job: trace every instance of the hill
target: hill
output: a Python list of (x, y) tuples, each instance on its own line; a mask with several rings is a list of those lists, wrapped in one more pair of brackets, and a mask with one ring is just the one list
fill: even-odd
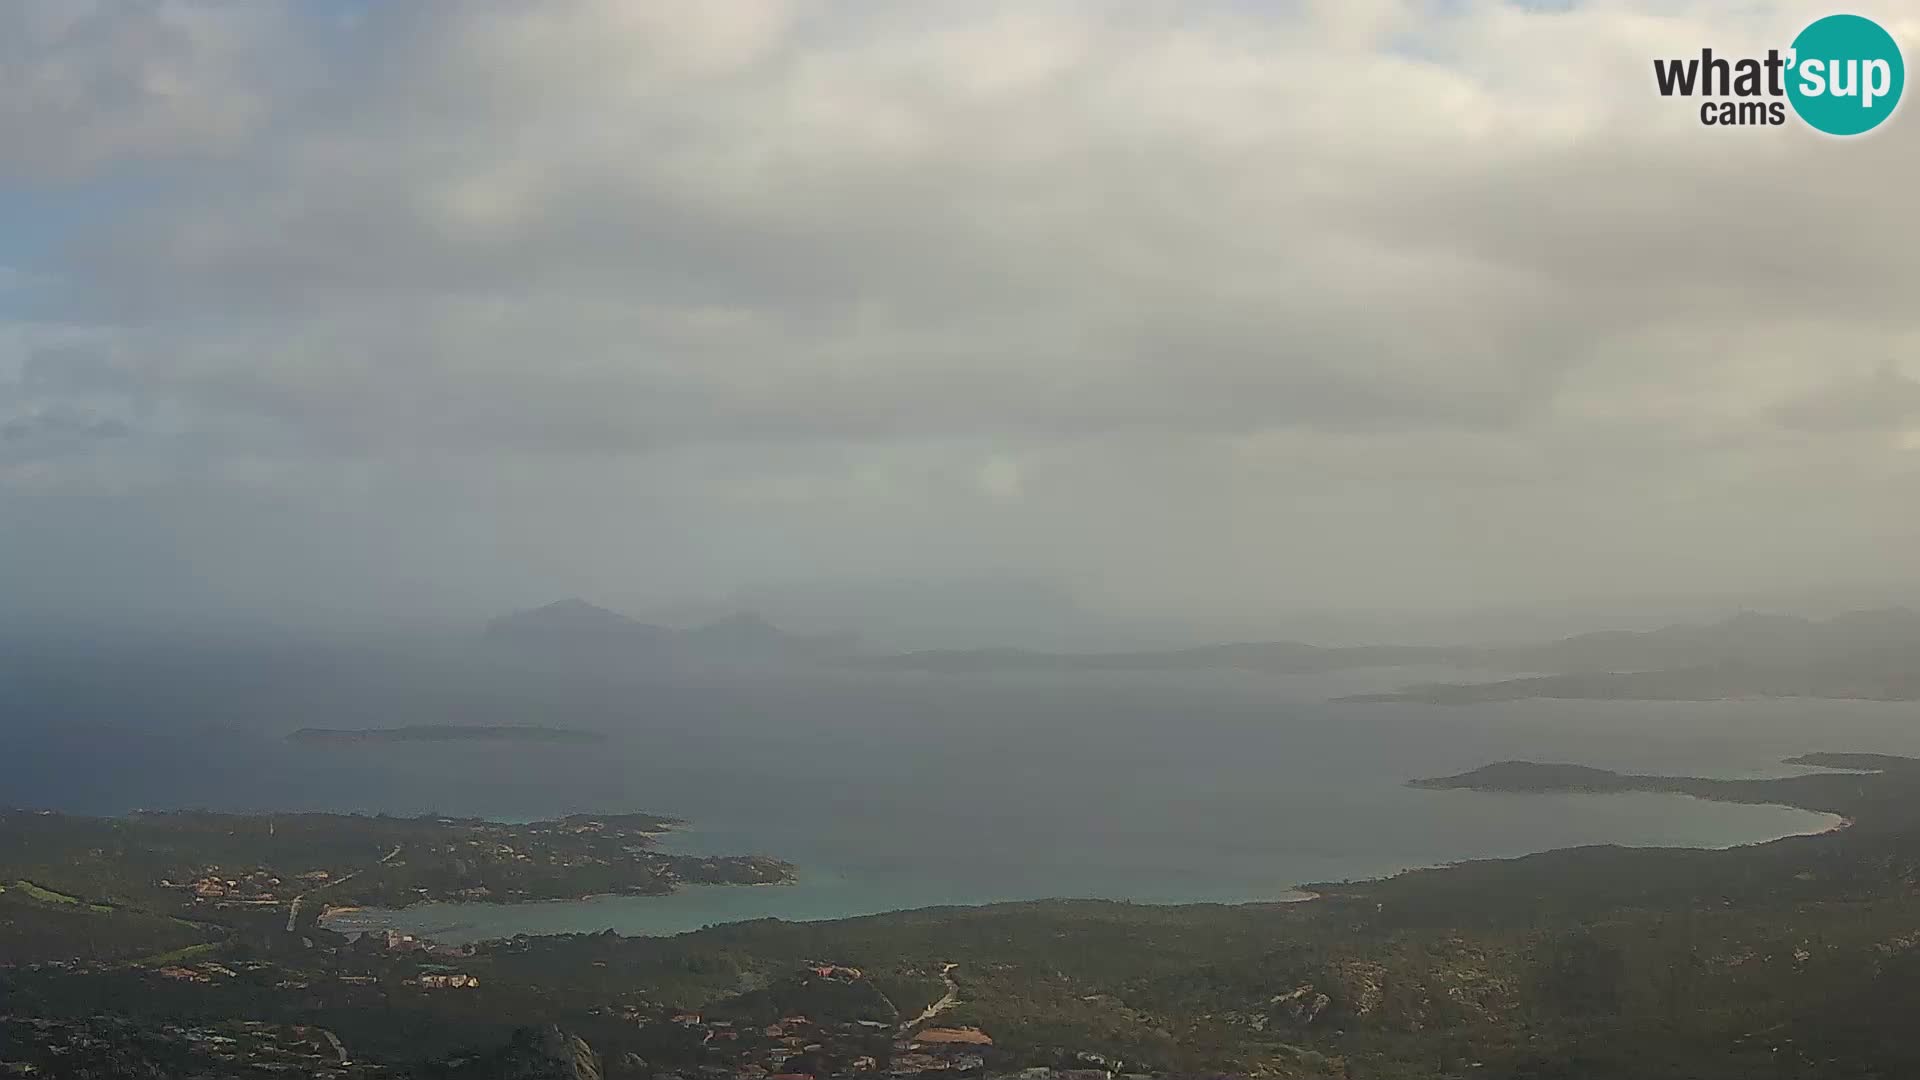
[(597, 640), (611, 638), (624, 638), (642, 641), (664, 641), (674, 636), (675, 631), (665, 627), (647, 624), (577, 598), (568, 598), (533, 609), (518, 611), (496, 618), (487, 624), (486, 633), (489, 638), (520, 641)]
[(1326, 647), (1297, 642), (1248, 642), (1172, 650), (1095, 653), (1055, 653), (1013, 649), (940, 650), (861, 659), (861, 667), (965, 674), (1016, 671), (1191, 670), (1228, 669), (1300, 674), (1364, 668), (1433, 665), (1528, 673), (1522, 677), (1477, 683), (1428, 683), (1344, 700), (1461, 704), (1543, 697), (1702, 700), (1754, 696), (1794, 696), (1888, 700), (1920, 700), (1920, 613), (1898, 608), (1846, 613), (1826, 620), (1745, 612), (1714, 623), (1674, 625), (1646, 631), (1605, 631), (1519, 646), (1374, 645)]
[(1920, 699), (1920, 614), (1904, 608), (1848, 613), (1826, 620), (1746, 613), (1712, 624), (1672, 626), (1645, 632), (1611, 632), (1582, 635), (1539, 646), (1503, 651), (1506, 664), (1553, 673), (1481, 683), (1415, 685), (1387, 693), (1356, 695), (1345, 700), (1467, 704), (1539, 698), (1660, 700), (1712, 700), (1747, 697), (1807, 697), (1891, 701)]
[(1185, 649), (1095, 653), (1059, 653), (1017, 649), (934, 650), (862, 659), (860, 665), (868, 668), (959, 673), (1004, 671), (1195, 670), (1218, 669), (1258, 670), (1279, 673), (1314, 673), (1358, 668), (1427, 665), (1477, 666), (1489, 655), (1487, 650), (1468, 647), (1383, 645), (1327, 647), (1298, 642), (1282, 641), (1216, 644)]
[(729, 662), (760, 662), (816, 659), (846, 654), (854, 641), (847, 636), (797, 634), (779, 629), (754, 612), (740, 612), (710, 623), (683, 629), (645, 623), (575, 597), (536, 608), (501, 616), (488, 623), (484, 636), (495, 646), (538, 655), (630, 661)]

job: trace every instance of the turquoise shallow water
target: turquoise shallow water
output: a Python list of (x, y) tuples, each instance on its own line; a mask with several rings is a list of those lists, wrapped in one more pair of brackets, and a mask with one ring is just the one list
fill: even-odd
[(1782, 756), (1834, 746), (1920, 751), (1912, 708), (1831, 702), (1645, 703), (1545, 702), (1469, 710), (1329, 704), (1324, 698), (1353, 680), (1196, 679), (1173, 682), (1124, 676), (1108, 682), (1041, 679), (992, 686), (928, 679), (828, 690), (841, 709), (823, 725), (759, 726), (749, 719), (686, 736), (696, 746), (640, 764), (627, 777), (640, 802), (691, 817), (690, 827), (666, 840), (677, 851), (772, 853), (802, 866), (798, 885), (760, 888), (692, 888), (667, 898), (606, 897), (535, 905), (438, 905), (343, 917), (340, 927), (390, 926), (454, 940), (547, 932), (675, 933), (744, 918), (820, 919), (916, 907), (1052, 897), (1088, 897), (1162, 903), (1287, 899), (1299, 882), (1375, 877), (1412, 867), (1594, 843), (1718, 847), (1825, 829), (1834, 819), (1784, 807), (1726, 805), (1661, 794), (1534, 796), (1408, 789), (1403, 781), (1514, 757), (1573, 761), (1638, 771), (1719, 775), (1783, 774)]
[[(797, 884), (760, 887), (692, 886), (666, 897), (604, 897), (527, 904), (431, 903), (398, 910), (343, 911), (327, 918), (325, 925), (344, 932), (390, 928), (454, 943), (527, 934), (615, 931), (632, 935), (677, 934), (714, 924), (769, 917), (790, 920), (829, 919), (924, 907), (1057, 897), (1116, 899), (1145, 903), (1244, 902), (1308, 899), (1289, 880), (1275, 875), (1266, 886), (1230, 884), (1222, 889), (1203, 877), (1184, 879), (1146, 873), (1095, 879), (1069, 865), (1032, 878), (1027, 888), (994, 881), (970, 882), (962, 876), (936, 872), (861, 876), (827, 866), (803, 867)], [(1606, 796), (1491, 796), (1509, 814), (1546, 814), (1568, 825), (1567, 843), (1616, 842), (1705, 847), (1748, 842), (1831, 827), (1838, 819), (1776, 807), (1737, 807), (1657, 794), (1632, 793)], [(1357, 854), (1347, 857), (1289, 858), (1283, 848), (1275, 855), (1275, 865), (1317, 870), (1314, 880), (1370, 877), (1428, 864)], [(1472, 856), (1517, 855), (1533, 849), (1521, 845), (1495, 851), (1475, 850)], [(1474, 794), (1442, 792), (1440, 799)]]

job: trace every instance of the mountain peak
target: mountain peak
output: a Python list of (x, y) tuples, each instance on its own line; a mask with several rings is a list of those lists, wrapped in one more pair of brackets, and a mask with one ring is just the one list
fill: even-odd
[(852, 647), (850, 639), (836, 636), (795, 634), (779, 629), (755, 611), (741, 610), (718, 620), (685, 630), (644, 623), (573, 596), (541, 607), (507, 614), (487, 624), (488, 637), (547, 648), (588, 646), (591, 655), (606, 647), (625, 651), (637, 645), (647, 654), (684, 659), (761, 660), (782, 657), (793, 658), (844, 653)]
[(570, 597), (533, 609), (519, 611), (497, 618), (488, 624), (489, 634), (583, 634), (644, 632), (653, 629), (626, 616), (575, 597)]

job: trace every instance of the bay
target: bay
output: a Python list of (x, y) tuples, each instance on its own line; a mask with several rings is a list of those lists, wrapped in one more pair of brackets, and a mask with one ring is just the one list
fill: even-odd
[[(1783, 700), (1689, 703), (1533, 701), (1469, 707), (1330, 703), (1330, 696), (1431, 677), (1435, 673), (1397, 671), (1283, 678), (1234, 673), (1105, 673), (989, 680), (913, 675), (599, 679), (495, 671), (485, 680), (389, 680), (349, 698), (317, 686), (274, 719), (235, 720), (240, 711), (179, 706), (141, 719), (100, 709), (79, 721), (13, 723), (0, 730), (0, 778), (13, 804), (107, 814), (138, 807), (440, 813), (524, 820), (573, 812), (654, 811), (689, 819), (664, 841), (676, 851), (773, 854), (802, 868), (794, 886), (690, 888), (670, 897), (612, 897), (529, 905), (434, 905), (336, 916), (340, 928), (391, 926), (453, 940), (548, 932), (672, 933), (744, 918), (822, 919), (914, 907), (1056, 897), (1088, 897), (1162, 903), (1287, 899), (1298, 882), (1371, 877), (1413, 867), (1595, 843), (1717, 847), (1821, 830), (1832, 818), (1781, 807), (1723, 805), (1669, 795), (1537, 796), (1409, 789), (1404, 782), (1514, 757), (1671, 774), (1746, 776), (1788, 773), (1780, 758), (1819, 749), (1920, 754), (1914, 704)], [(322, 749), (286, 743), (285, 731), (323, 721), (332, 726), (386, 726), (413, 722), (536, 723), (604, 731), (601, 745), (401, 744)]]

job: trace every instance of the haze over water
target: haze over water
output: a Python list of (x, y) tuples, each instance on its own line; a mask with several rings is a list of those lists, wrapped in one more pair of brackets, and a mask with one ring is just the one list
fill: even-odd
[[(1791, 700), (1691, 703), (1537, 701), (1465, 708), (1329, 703), (1327, 697), (1430, 675), (1399, 670), (1316, 677), (1125, 673), (990, 680), (920, 676), (831, 675), (750, 679), (592, 679), (464, 667), (455, 681), (441, 667), (333, 659), (325, 674), (267, 692), (267, 679), (194, 680), (186, 699), (139, 695), (138, 681), (7, 729), (0, 779), (13, 804), (113, 814), (138, 807), (439, 813), (525, 820), (574, 812), (657, 811), (689, 819), (666, 843), (678, 851), (775, 854), (801, 867), (797, 886), (691, 888), (675, 896), (513, 906), (425, 905), (380, 922), (451, 938), (579, 929), (665, 934), (748, 917), (826, 918), (929, 905), (1054, 897), (1093, 897), (1151, 902), (1284, 899), (1298, 883), (1380, 875), (1411, 867), (1593, 843), (1723, 846), (1821, 829), (1832, 819), (1788, 808), (1708, 803), (1670, 795), (1534, 796), (1408, 789), (1403, 782), (1517, 757), (1661, 773), (1748, 775), (1788, 772), (1780, 758), (1817, 749), (1920, 753), (1913, 705)], [(283, 735), (298, 725), (385, 726), (418, 723), (534, 723), (604, 731), (601, 745), (406, 744), (333, 749), (289, 744)], [(14, 705), (31, 704), (35, 688), (14, 683)]]

